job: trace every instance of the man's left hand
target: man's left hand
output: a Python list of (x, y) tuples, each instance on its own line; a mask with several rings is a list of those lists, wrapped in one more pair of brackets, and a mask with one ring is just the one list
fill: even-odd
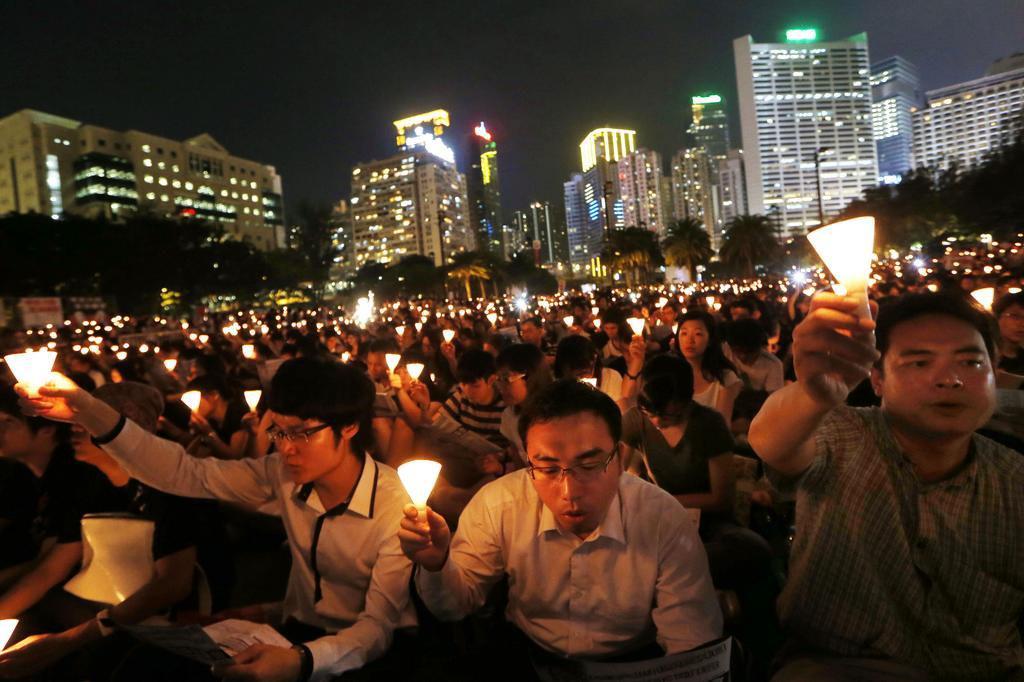
[(233, 663), (214, 665), (213, 674), (227, 680), (239, 680), (251, 682), (292, 682), (297, 679), (301, 670), (301, 657), (298, 650), (264, 644), (256, 644), (233, 657)]
[(7, 679), (16, 679), (30, 676), (48, 667), (72, 652), (76, 648), (74, 642), (62, 634), (44, 634), (28, 637), (0, 654), (0, 678)]

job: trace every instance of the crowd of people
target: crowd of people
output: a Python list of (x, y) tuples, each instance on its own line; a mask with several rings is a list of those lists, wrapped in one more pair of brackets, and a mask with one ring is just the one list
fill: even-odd
[[(393, 302), (356, 315), (337, 309), (245, 311), (174, 318), (80, 320), (6, 334), (6, 352), (48, 347), (60, 353), (50, 382), (36, 391), (5, 376), (0, 396), (0, 619), (19, 619), (0, 660), (0, 679), (532, 679), (569, 660), (639, 661), (686, 652), (731, 635), (733, 679), (1024, 679), (1024, 298), (1019, 261), (979, 249), (930, 270), (907, 259), (881, 261), (871, 289), (872, 317), (858, 313), (856, 301), (797, 279), (604, 290), (461, 304), (423, 299)], [(138, 624), (209, 624), (231, 618), (272, 625), (283, 639), (256, 643), (211, 667), (145, 643), (125, 627)], [(140, 517), (152, 523), (140, 552), (150, 560), (131, 589), (104, 600), (95, 584), (104, 539)], [(433, 459), (443, 466), (425, 510), (412, 505), (395, 469), (411, 459)], [(286, 578), (257, 561), (239, 561), (239, 548), (260, 544), (287, 564)], [(969, 294), (986, 283), (995, 289), (990, 311)], [(190, 390), (201, 396), (191, 407), (180, 400)], [(120, 582), (116, 566), (104, 579)]]

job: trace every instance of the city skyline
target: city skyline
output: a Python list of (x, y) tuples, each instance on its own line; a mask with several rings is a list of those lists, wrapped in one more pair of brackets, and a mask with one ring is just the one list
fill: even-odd
[[(2, 114), (28, 107), (113, 128), (146, 130), (180, 140), (207, 132), (235, 153), (278, 168), (289, 205), (306, 198), (325, 203), (347, 196), (349, 172), (356, 164), (383, 157), (394, 144), (393, 119), (442, 107), (450, 111), (459, 170), (468, 169), (468, 150), (462, 137), (483, 119), (502, 148), (502, 204), (518, 209), (536, 200), (559, 201), (564, 180), (579, 166), (577, 142), (591, 129), (608, 125), (637, 129), (646, 147), (667, 157), (685, 145), (691, 96), (718, 91), (727, 101), (733, 146), (740, 136), (730, 41), (745, 34), (766, 42), (791, 25), (813, 26), (829, 38), (868, 32), (872, 62), (898, 54), (919, 65), (924, 90), (979, 77), (992, 61), (1024, 48), (1017, 39), (1024, 7), (1004, 0), (989, 0), (973, 10), (983, 27), (961, 25), (954, 10), (923, 2), (894, 5), (871, 1), (829, 5), (812, 11), (790, 1), (763, 8), (738, 2), (686, 7), (656, 1), (628, 7), (633, 21), (619, 22), (612, 3), (586, 3), (587, 12), (539, 3), (447, 4), (428, 17), (411, 16), (396, 3), (373, 3), (372, 7), (339, 7), (306, 3), (302, 14), (270, 6), (251, 16), (222, 7), (184, 5), (154, 22), (152, 8), (119, 3), (105, 5), (103, 13), (69, 2), (56, 23), (25, 2), (0, 9), (0, 21), (20, 28), (7, 44), (12, 53), (28, 54), (31, 44), (60, 44), (61, 51), (34, 50), (32, 59), (0, 76)], [(597, 69), (618, 85), (605, 97), (586, 97), (586, 80), (573, 77), (581, 68)], [(90, 41), (102, 25), (102, 33), (124, 33), (124, 40)], [(408, 46), (395, 42), (403, 25), (413, 38)], [(645, 51), (625, 46), (642, 37)], [(633, 55), (631, 64), (619, 64), (624, 54)], [(392, 21), (398, 11), (407, 21)], [(411, 59), (417, 49), (425, 59)]]

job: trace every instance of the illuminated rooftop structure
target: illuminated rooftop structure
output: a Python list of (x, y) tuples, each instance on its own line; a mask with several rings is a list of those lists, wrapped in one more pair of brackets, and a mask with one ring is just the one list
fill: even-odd
[(403, 150), (410, 150), (418, 148), (423, 148), (432, 154), (450, 163), (454, 163), (454, 152), (441, 139), (450, 124), (450, 115), (446, 110), (438, 109), (397, 120), (393, 122), (396, 129), (396, 145)]
[(627, 155), (636, 151), (636, 131), (632, 130), (606, 127), (592, 130), (580, 143), (582, 171), (585, 172), (596, 165), (599, 158), (611, 162), (615, 162)]

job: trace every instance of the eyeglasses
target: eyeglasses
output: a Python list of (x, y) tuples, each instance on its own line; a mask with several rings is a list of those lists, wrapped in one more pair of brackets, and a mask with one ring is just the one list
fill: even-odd
[(524, 379), (526, 375), (522, 373), (510, 373), (506, 372), (497, 374), (495, 382), (500, 385), (509, 385), (517, 381)]
[(290, 443), (295, 443), (300, 441), (304, 443), (308, 442), (311, 436), (331, 426), (328, 424), (321, 424), (307, 429), (292, 431), (284, 431), (275, 427), (271, 427), (267, 432), (267, 436), (272, 443), (278, 443), (282, 441), (286, 441)]
[(569, 467), (551, 466), (536, 466), (531, 464), (527, 467), (532, 480), (547, 482), (560, 482), (565, 475), (571, 475), (576, 481), (584, 483), (594, 481), (603, 474), (618, 451), (618, 446), (610, 452), (606, 459), (600, 461), (581, 463)]
[(686, 411), (678, 412), (663, 412), (661, 413), (652, 411), (641, 405), (637, 405), (639, 411), (650, 420), (658, 418), (660, 422), (675, 424), (685, 420), (686, 416)]

